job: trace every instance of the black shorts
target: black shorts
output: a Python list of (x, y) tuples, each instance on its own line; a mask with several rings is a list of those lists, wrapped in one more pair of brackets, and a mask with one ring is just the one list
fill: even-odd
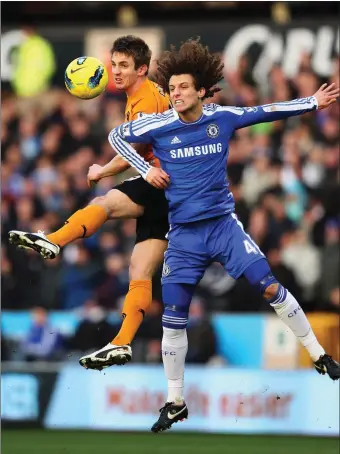
[(145, 208), (144, 213), (141, 217), (137, 218), (136, 227), (136, 243), (144, 241), (148, 239), (158, 239), (165, 240), (165, 237), (169, 230), (168, 215), (168, 203), (163, 190), (157, 189), (148, 183), (140, 176), (136, 176), (126, 180), (114, 187), (125, 194), (135, 203), (144, 207)]

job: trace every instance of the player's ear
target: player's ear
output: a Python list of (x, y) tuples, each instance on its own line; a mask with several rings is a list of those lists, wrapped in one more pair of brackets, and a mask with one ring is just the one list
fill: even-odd
[(141, 65), (138, 69), (137, 72), (139, 76), (143, 76), (147, 73), (148, 69), (147, 65), (143, 64), (145, 65)]
[(201, 100), (203, 98), (206, 92), (205, 88), (200, 88), (200, 90), (198, 92), (198, 96)]

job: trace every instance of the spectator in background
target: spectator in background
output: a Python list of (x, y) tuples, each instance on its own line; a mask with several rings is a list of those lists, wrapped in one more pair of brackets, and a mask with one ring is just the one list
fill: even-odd
[(136, 220), (134, 219), (127, 219), (121, 221), (121, 229), (124, 240), (122, 243), (124, 253), (128, 255), (129, 255), (134, 246), (136, 238)]
[(300, 222), (303, 216), (304, 210), (306, 208), (307, 196), (305, 187), (302, 181), (302, 160), (299, 149), (297, 144), (295, 132), (290, 132), (285, 134), (281, 151), (283, 160), (283, 165), (281, 173), (281, 179), (280, 184), (286, 196), (285, 204), (287, 217), (296, 223)]
[(83, 353), (101, 348), (102, 345), (109, 342), (113, 335), (114, 328), (106, 319), (106, 313), (104, 309), (99, 306), (95, 300), (88, 300), (83, 304), (82, 319), (76, 329), (74, 336), (68, 339), (68, 348), (71, 350)]
[(265, 209), (261, 207), (256, 207), (251, 213), (249, 221), (248, 230), (249, 234), (265, 255), (266, 255), (269, 249), (276, 243), (274, 238), (269, 228), (269, 218), (267, 213)]
[(235, 202), (235, 212), (246, 230), (248, 229), (248, 223), (250, 214), (250, 210), (243, 195), (243, 189), (241, 185), (239, 184), (233, 184), (231, 181), (230, 186), (230, 190), (233, 194)]
[(242, 179), (243, 195), (249, 206), (253, 206), (257, 201), (262, 193), (275, 185), (277, 181), (275, 169), (271, 166), (270, 159), (267, 151), (263, 150), (255, 153), (252, 163), (246, 167), (243, 173)]
[[(276, 247), (269, 250), (267, 254), (267, 257), (273, 274), (279, 282), (280, 282), (293, 294), (297, 297), (300, 302), (302, 299), (302, 294), (301, 289), (297, 282), (294, 274), (292, 270), (282, 263), (281, 255), (283, 251)], [(270, 306), (266, 303), (262, 304), (262, 309), (270, 311), (272, 310)]]
[(4, 247), (2, 248), (1, 267), (1, 301), (2, 309), (11, 309), (15, 306), (19, 299), (19, 294), (17, 290), (17, 284), (13, 270), (13, 266), (7, 255), (6, 248)]
[(285, 207), (285, 201), (283, 193), (281, 188), (277, 187), (270, 190), (263, 194), (262, 201), (262, 205), (269, 215), (269, 229), (277, 243), (284, 233), (289, 232), (295, 228), (295, 223), (288, 218), (286, 214)]
[(64, 252), (64, 258), (66, 263), (63, 264), (61, 279), (60, 283), (62, 308), (67, 309), (72, 309), (82, 307), (86, 301), (90, 299), (94, 296), (96, 287), (98, 286), (101, 276), (101, 268), (99, 263), (92, 261), (89, 251), (79, 242), (68, 246)]
[(125, 295), (129, 285), (129, 279), (123, 254), (116, 253), (106, 254), (105, 261), (104, 275), (102, 278), (102, 282), (97, 289), (96, 294), (99, 304), (104, 308), (108, 310), (119, 310), (119, 299)]
[(8, 147), (4, 154), (4, 159), (2, 174), (4, 178), (2, 189), (3, 193), (14, 198), (24, 194), (25, 188), (25, 176), (23, 170), (24, 167), (19, 145), (16, 141), (13, 141)]
[(280, 102), (285, 101), (291, 97), (290, 87), (287, 79), (282, 69), (279, 65), (275, 64), (272, 68), (269, 75), (269, 83), (267, 86), (269, 89), (269, 93), (267, 93), (270, 97), (270, 99)]
[[(91, 133), (90, 127), (90, 123), (85, 114), (79, 114), (76, 116), (71, 118), (68, 124), (68, 131), (63, 140), (63, 148), (67, 150), (68, 149), (76, 151), (77, 150), (88, 147), (92, 150), (99, 150), (99, 145), (96, 140)], [(89, 165), (93, 163), (93, 159), (92, 161)], [(86, 172), (88, 169), (87, 165)]]
[(36, 307), (31, 311), (32, 323), (27, 336), (23, 341), (21, 345), (21, 351), (23, 354), (26, 361), (46, 361), (61, 360), (63, 353), (63, 340), (61, 335), (57, 332), (56, 328), (52, 327), (49, 322), (46, 309), (40, 307)]
[(64, 131), (62, 126), (56, 124), (50, 126), (45, 130), (41, 136), (40, 141), (40, 152), (41, 156), (49, 158), (54, 165), (58, 164), (60, 162), (63, 151), (61, 147), (60, 141)]
[(302, 229), (298, 229), (285, 234), (281, 237), (282, 256), (282, 263), (292, 270), (296, 277), (297, 282), (301, 287), (303, 300), (308, 302), (312, 301), (315, 294), (317, 284), (321, 275), (320, 258), (320, 254), (317, 248), (309, 242), (305, 233)]
[(55, 260), (46, 261), (44, 265), (41, 268), (40, 272), (40, 276), (38, 288), (38, 300), (41, 306), (48, 310), (59, 310), (63, 305), (61, 294), (61, 283), (62, 265), (62, 261), (60, 257), (56, 257)]
[[(104, 258), (107, 258), (109, 255), (114, 254), (118, 254), (122, 252), (122, 245), (120, 240), (116, 232), (110, 230), (106, 230), (106, 227), (99, 235), (98, 241), (101, 252), (102, 253)], [(112, 225), (109, 227), (113, 227)]]
[(197, 298), (193, 298), (190, 306), (189, 315), (189, 323), (187, 328), (188, 344), (188, 352), (186, 358), (187, 363), (204, 364), (214, 360), (216, 353), (216, 338), (214, 329), (205, 310), (204, 306), (201, 300)]
[(134, 343), (134, 361), (152, 363), (161, 363), (161, 349), (162, 327), (161, 321), (162, 321), (163, 306), (157, 299), (153, 299), (150, 309), (146, 315), (136, 337), (137, 342)]
[(13, 277), (16, 282), (15, 288), (13, 290), (12, 296), (15, 300), (12, 300), (10, 309), (15, 310), (30, 309), (39, 304), (39, 288), (41, 268), (42, 266), (41, 261), (37, 261), (31, 254), (24, 261), (22, 258), (22, 253), (11, 246), (8, 246), (7, 252), (7, 256), (11, 264), (8, 269), (6, 278)]
[(18, 137), (21, 155), (24, 161), (24, 170), (28, 169), (31, 163), (38, 155), (40, 150), (40, 146), (37, 125), (37, 120), (31, 116), (27, 116), (21, 118), (19, 122), (19, 137)]
[(309, 157), (304, 163), (302, 169), (302, 180), (308, 189), (317, 189), (322, 183), (324, 179), (325, 175), (325, 169), (323, 163), (324, 159), (322, 147), (318, 146), (313, 146), (309, 153)]
[(34, 28), (29, 26), (22, 28), (26, 38), (19, 47), (16, 57), (14, 73), (12, 83), (16, 95), (22, 97), (31, 97), (41, 95), (44, 91), (48, 89), (50, 82), (55, 71), (55, 63), (54, 50), (49, 42), (38, 34)]
[(326, 307), (326, 309), (330, 310), (330, 311), (338, 313), (340, 316), (340, 288), (338, 287), (331, 289), (331, 291), (329, 297), (328, 304)]
[(323, 304), (323, 308), (332, 309), (335, 311), (339, 311), (339, 286), (340, 264), (339, 248), (340, 246), (340, 220), (335, 218), (327, 221), (325, 229), (325, 245), (322, 249), (321, 256), (321, 278), (320, 282), (321, 286), (321, 297)]
[(16, 225), (22, 227), (26, 227), (30, 225), (37, 212), (37, 207), (34, 202), (35, 200), (27, 196), (23, 196), (16, 201), (15, 206), (13, 204), (12, 207), (14, 212), (13, 213), (15, 220)]

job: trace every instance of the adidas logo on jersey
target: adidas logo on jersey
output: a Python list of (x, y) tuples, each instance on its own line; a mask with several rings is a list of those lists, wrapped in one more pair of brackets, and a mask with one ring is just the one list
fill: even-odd
[(174, 144), (181, 143), (181, 140), (176, 136), (172, 139), (171, 144)]

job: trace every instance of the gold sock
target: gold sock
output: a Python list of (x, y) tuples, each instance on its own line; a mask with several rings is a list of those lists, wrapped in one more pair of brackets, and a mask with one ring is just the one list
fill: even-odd
[(108, 218), (105, 208), (99, 205), (88, 205), (86, 208), (79, 210), (72, 215), (59, 230), (46, 236), (50, 241), (62, 247), (75, 240), (81, 238), (88, 237), (95, 233), (105, 222)]
[(134, 338), (136, 333), (142, 322), (145, 314), (151, 306), (152, 300), (152, 280), (136, 280), (130, 282), (129, 289), (125, 299), (122, 312), (124, 319), (118, 335), (110, 342), (115, 345), (123, 345), (130, 344)]

